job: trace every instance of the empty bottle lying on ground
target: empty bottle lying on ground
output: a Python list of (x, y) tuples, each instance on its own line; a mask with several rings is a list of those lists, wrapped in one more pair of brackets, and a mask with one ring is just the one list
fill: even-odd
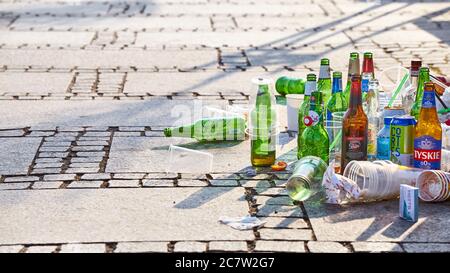
[(245, 140), (246, 121), (243, 117), (233, 116), (234, 117), (212, 118), (205, 118), (197, 121), (192, 124), (185, 125), (177, 127), (165, 128), (163, 133), (167, 137), (176, 137), (193, 138), (199, 141), (240, 141)]
[(279, 78), (278, 78), (275, 85), (276, 90), (280, 95), (284, 96), (288, 94), (304, 94), (306, 80), (299, 78), (295, 78), (284, 76)]

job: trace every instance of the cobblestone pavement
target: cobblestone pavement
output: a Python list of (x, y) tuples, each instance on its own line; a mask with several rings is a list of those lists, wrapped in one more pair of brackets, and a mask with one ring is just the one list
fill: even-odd
[[(256, 177), (245, 176), (249, 163), (249, 143), (198, 144), (190, 140), (164, 138), (161, 130), (179, 120), (181, 111), (194, 114), (204, 106), (224, 107), (247, 104), (253, 90), (248, 80), (257, 75), (276, 77), (282, 75), (303, 76), (312, 71), (318, 72), (319, 58), (330, 57), (333, 70), (346, 71), (348, 53), (353, 50), (374, 52), (377, 71), (400, 63), (406, 67), (411, 58), (421, 58), (435, 74), (450, 75), (450, 3), (446, 1), (410, 1), (382, 2), (339, 0), (327, 1), (301, 0), (179, 0), (123, 1), (14, 0), (0, 2), (0, 209), (0, 252), (191, 252), (220, 251), (257, 252), (262, 251), (325, 252), (450, 252), (450, 204), (421, 204), (420, 219), (415, 225), (399, 220), (397, 201), (369, 204), (340, 208), (321, 204), (315, 201), (293, 204), (282, 187), (290, 173), (274, 173), (261, 169)], [(165, 173), (170, 143), (210, 152), (215, 156), (212, 172), (198, 175)], [(220, 216), (243, 216), (249, 213), (267, 221), (265, 228), (252, 231), (237, 231), (216, 222)], [(295, 139), (286, 133), (281, 133), (278, 154), (288, 162), (294, 159)]]

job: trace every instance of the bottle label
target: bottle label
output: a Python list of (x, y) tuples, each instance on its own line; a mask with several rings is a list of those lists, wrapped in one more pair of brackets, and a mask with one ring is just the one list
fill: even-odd
[(369, 123), (368, 128), (368, 155), (375, 155), (376, 153), (376, 138), (377, 130), (375, 124)]
[(441, 155), (442, 141), (426, 135), (419, 137), (415, 138), (414, 143), (414, 167), (424, 169), (440, 169), (441, 165)]
[(319, 79), (327, 79), (331, 77), (330, 74), (330, 66), (325, 65), (320, 67), (319, 75)]
[(305, 116), (303, 121), (306, 126), (314, 126), (318, 124), (320, 120), (320, 115), (316, 112), (311, 110), (308, 112), (308, 116)]
[(430, 92), (431, 91), (425, 91), (423, 97), (422, 104), (422, 108), (434, 108), (436, 107), (435, 96), (434, 91)]
[(369, 79), (362, 79), (361, 84), (361, 91), (367, 93), (369, 89)]
[(363, 151), (363, 147), (364, 137), (354, 137), (350, 136), (352, 137), (347, 137), (345, 143), (347, 143), (347, 153), (346, 155), (349, 159), (354, 160), (363, 159), (365, 153)]

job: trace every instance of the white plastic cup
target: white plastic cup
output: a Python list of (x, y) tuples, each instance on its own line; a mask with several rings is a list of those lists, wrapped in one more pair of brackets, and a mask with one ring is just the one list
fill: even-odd
[(169, 150), (169, 160), (168, 165), (166, 171), (168, 173), (185, 173), (204, 174), (212, 172), (213, 164), (213, 155), (209, 153), (205, 152), (198, 151), (186, 148), (173, 145), (170, 145)]
[(388, 161), (376, 161), (372, 162), (366, 161), (351, 161), (346, 167), (344, 171), (344, 176), (356, 182), (361, 193), (361, 199), (365, 201), (369, 201), (393, 198), (399, 196), (401, 184), (406, 184), (411, 186), (415, 186), (422, 171), (423, 170), (400, 166)]
[(303, 102), (304, 98), (304, 95), (300, 94), (289, 94), (287, 95), (286, 96), (286, 101), (287, 121), (288, 131), (291, 131), (298, 132), (298, 114), (299, 108)]

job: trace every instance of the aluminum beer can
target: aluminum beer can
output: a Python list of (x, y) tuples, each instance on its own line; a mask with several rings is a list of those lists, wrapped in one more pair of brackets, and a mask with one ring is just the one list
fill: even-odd
[(391, 155), (390, 157), (392, 162), (399, 165), (411, 167), (413, 166), (414, 156), (414, 131), (415, 121), (414, 117), (410, 116), (401, 116), (397, 117), (394, 117), (391, 123), (390, 128), (390, 144)]

